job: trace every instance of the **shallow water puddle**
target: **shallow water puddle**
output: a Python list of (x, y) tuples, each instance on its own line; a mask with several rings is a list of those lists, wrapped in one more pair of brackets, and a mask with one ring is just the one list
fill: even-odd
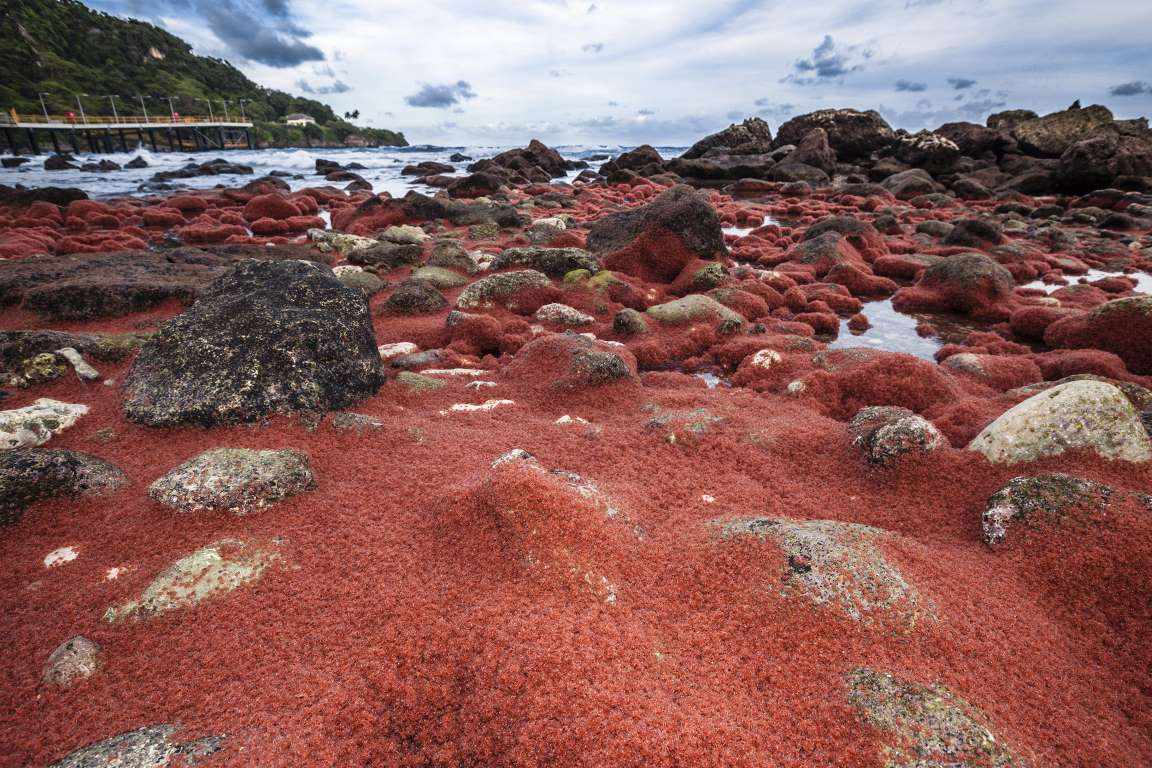
[(1074, 285), (1082, 280), (1089, 282), (1109, 277), (1128, 277), (1134, 279), (1137, 283), (1135, 291), (1143, 293), (1152, 294), (1152, 275), (1142, 272), (1127, 273), (1106, 271), (1093, 268), (1083, 275), (1067, 275), (1068, 283), (1064, 285), (1056, 283), (1046, 283), (1042, 280), (1038, 279), (1023, 285), (1019, 287), (1034, 289), (1040, 289), (1050, 294), (1060, 288)]
[(901, 313), (894, 309), (891, 299), (865, 303), (862, 311), (872, 325), (862, 333), (852, 333), (847, 326), (847, 319), (841, 318), (841, 334), (828, 345), (830, 349), (865, 346), (887, 351), (908, 353), (927, 360), (934, 360), (934, 354), (945, 342), (938, 337), (921, 337), (916, 329), (920, 321), (917, 317)]

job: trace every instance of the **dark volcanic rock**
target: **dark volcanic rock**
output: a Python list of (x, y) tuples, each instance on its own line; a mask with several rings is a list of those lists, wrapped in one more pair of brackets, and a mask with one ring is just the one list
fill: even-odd
[(630, 170), (644, 176), (660, 173), (663, 169), (664, 160), (656, 149), (646, 144), (624, 153), (600, 166), (599, 173), (603, 176), (607, 177), (621, 170)]
[[(468, 170), (474, 172), (497, 170), (502, 169), (512, 175), (512, 181), (546, 181), (550, 179), (565, 176), (569, 166), (561, 155), (534, 138), (526, 148), (509, 150), (499, 154), (492, 158), (479, 161), (468, 166)], [(540, 173), (545, 178), (539, 179)]]
[(1061, 156), (1054, 174), (1056, 184), (1062, 191), (1081, 194), (1111, 186), (1121, 177), (1152, 177), (1152, 133), (1146, 129), (1121, 130), (1113, 125), (1099, 129), (1089, 136), (1072, 144)]
[(600, 256), (603, 266), (667, 282), (675, 278), (686, 265), (695, 259), (714, 259), (726, 251), (719, 217), (707, 200), (688, 186), (677, 186), (663, 193), (650, 204), (607, 216), (593, 223), (586, 241), (589, 250)]
[(88, 199), (88, 194), (77, 188), (43, 187), (29, 189), (19, 185), (12, 187), (0, 184), (0, 204), (9, 204), (26, 206), (36, 202), (49, 202), (63, 207), (74, 201)]
[(129, 419), (152, 426), (194, 423), (205, 425), (254, 421), (277, 412), (336, 410), (375, 393), (384, 379), (367, 304), (360, 293), (342, 285), (327, 266), (297, 261), (271, 262), (245, 262), (203, 290), (200, 300), (184, 313), (167, 322), (141, 350), (126, 378), (124, 407)]
[(1023, 109), (1013, 109), (991, 114), (986, 121), (987, 128), (1005, 130), (1010, 130), (1019, 124), (1039, 117), (1037, 113), (1031, 110)]
[(1058, 158), (1073, 144), (1089, 136), (1101, 127), (1113, 122), (1113, 114), (1106, 108), (1097, 104), (1082, 109), (1077, 102), (1067, 109), (1038, 118), (1020, 123), (1013, 128), (1013, 134), (1022, 150), (1029, 154), (1041, 157)]
[(401, 171), (401, 175), (424, 176), (452, 173), (456, 170), (452, 165), (431, 161), (425, 161), (417, 164), (405, 166)]
[(93, 494), (125, 485), (128, 479), (120, 469), (109, 463), (93, 456), (69, 450), (34, 448), (18, 448), (0, 452), (0, 524), (15, 522), (29, 504), (39, 500), (64, 495)]
[(179, 727), (171, 725), (151, 725), (115, 736), (77, 750), (52, 764), (49, 768), (162, 768), (166, 766), (194, 766), (220, 749), (223, 737), (215, 736), (182, 743), (173, 738)]
[(389, 297), (382, 306), (386, 313), (400, 315), (415, 315), (435, 313), (447, 306), (447, 299), (428, 281), (416, 279), (410, 279), (403, 282)]
[(784, 163), (799, 163), (819, 169), (830, 176), (835, 172), (837, 161), (836, 153), (829, 144), (827, 131), (819, 127), (811, 130), (804, 136), (796, 147), (785, 159)]
[(45, 171), (53, 171), (73, 169), (77, 169), (79, 166), (72, 162), (73, 158), (69, 155), (52, 155), (45, 160), (43, 166)]
[(680, 157), (687, 159), (694, 159), (702, 157), (710, 150), (717, 148), (724, 148), (727, 154), (761, 154), (770, 152), (773, 139), (768, 123), (758, 117), (751, 117), (738, 124), (733, 124), (724, 130), (706, 137), (697, 142)]
[(164, 253), (129, 251), (49, 257), (10, 262), (0, 274), (0, 306), (19, 305), (54, 320), (81, 320), (122, 315), (151, 308), (171, 298), (189, 304), (202, 288), (225, 272), (231, 265), (243, 259), (314, 258), (319, 255), (304, 248), (251, 246), (238, 245), (181, 248)]
[(827, 133), (829, 143), (841, 161), (850, 162), (865, 158), (874, 151), (890, 145), (895, 140), (895, 135), (888, 123), (875, 111), (860, 112), (852, 109), (826, 109), (795, 117), (780, 126), (775, 145), (798, 144), (813, 128), (823, 128)]

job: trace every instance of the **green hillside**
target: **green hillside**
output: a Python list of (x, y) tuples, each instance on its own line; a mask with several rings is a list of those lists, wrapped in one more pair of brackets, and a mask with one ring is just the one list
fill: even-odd
[[(26, 113), (40, 114), (39, 92), (45, 92), (48, 109), (55, 114), (77, 110), (73, 94), (86, 92), (85, 111), (93, 115), (111, 115), (109, 99), (98, 95), (117, 94), (120, 114), (140, 114), (138, 95), (143, 95), (150, 114), (167, 114), (169, 95), (180, 115), (207, 114), (204, 98), (213, 98), (213, 109), (222, 113), (221, 99), (227, 99), (234, 117), (243, 98), (245, 115), (255, 122), (257, 138), (262, 145), (291, 146), (314, 144), (342, 144), (349, 135), (358, 134), (370, 145), (408, 145), (402, 133), (356, 126), (337, 116), (327, 104), (256, 85), (227, 61), (194, 55), (186, 42), (155, 26), (138, 20), (126, 20), (90, 9), (75, 0), (0, 0), (0, 107)], [(290, 113), (305, 113), (316, 119), (318, 125), (301, 127), (283, 125), (283, 118)]]

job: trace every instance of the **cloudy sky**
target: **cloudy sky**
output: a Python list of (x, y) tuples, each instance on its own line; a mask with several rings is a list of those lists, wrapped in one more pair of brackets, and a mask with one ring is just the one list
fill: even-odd
[(404, 130), (412, 143), (520, 144), (535, 136), (549, 143), (683, 144), (749, 115), (761, 115), (775, 127), (789, 116), (824, 107), (876, 108), (895, 126), (916, 130), (955, 120), (983, 121), (989, 111), (1022, 106), (1042, 113), (1065, 107), (1074, 100), (1108, 105), (1120, 118), (1152, 114), (1152, 2), (1148, 0), (821, 0), (815, 3), (768, 0), (376, 0), (86, 0), (100, 10), (150, 20), (190, 42), (198, 53), (226, 58), (260, 84), (324, 100), (339, 111), (359, 109), (363, 124)]

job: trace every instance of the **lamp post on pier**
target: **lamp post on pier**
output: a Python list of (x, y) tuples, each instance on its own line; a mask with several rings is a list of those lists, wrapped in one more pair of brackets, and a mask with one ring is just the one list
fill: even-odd
[(145, 124), (149, 122), (149, 117), (146, 108), (145, 101), (142, 95), (138, 94), (138, 98), (141, 106)]
[(250, 100), (244, 99), (239, 99), (239, 104), (241, 115), (242, 121), (247, 122), (246, 115), (244, 111), (244, 104)]
[(117, 97), (117, 95), (107, 95), (106, 97), (109, 99), (111, 106), (114, 122), (119, 123), (118, 113), (116, 109), (115, 100)]
[(212, 103), (210, 99), (201, 98), (197, 98), (197, 101), (201, 101), (205, 102), (208, 106), (209, 113), (209, 117), (211, 122), (215, 122), (214, 118), (214, 114), (212, 108)]
[(81, 96), (89, 96), (85, 93), (77, 93), (76, 96), (76, 100), (81, 117), (82, 122), (87, 125), (87, 120), (85, 112), (81, 100)]
[(222, 98), (223, 107), (224, 105), (225, 119), (226, 122), (231, 122), (230, 117), (228, 110), (228, 100)]
[(170, 107), (170, 122), (175, 122), (177, 114), (173, 104), (175, 97), (170, 96), (166, 98)]
[(46, 123), (50, 121), (49, 115), (44, 97), (52, 94), (41, 91), (38, 95), (41, 104), (44, 117)]

